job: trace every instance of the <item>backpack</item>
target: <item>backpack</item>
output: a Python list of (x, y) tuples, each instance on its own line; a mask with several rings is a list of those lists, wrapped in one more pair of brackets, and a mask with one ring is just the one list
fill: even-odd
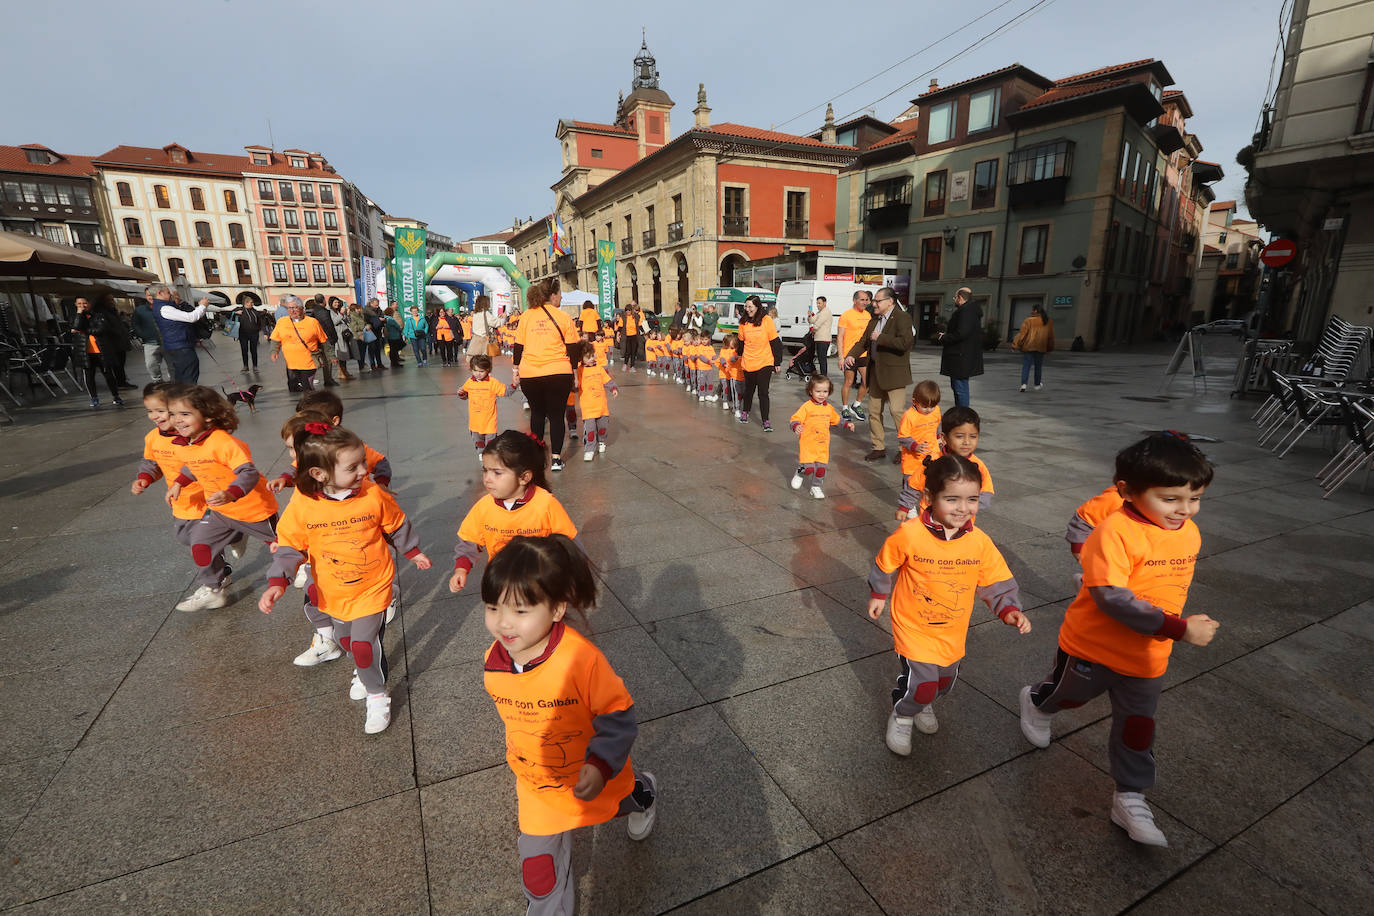
[(194, 334), (198, 340), (208, 340), (212, 338), (215, 330), (213, 321), (207, 316), (204, 316), (193, 323)]

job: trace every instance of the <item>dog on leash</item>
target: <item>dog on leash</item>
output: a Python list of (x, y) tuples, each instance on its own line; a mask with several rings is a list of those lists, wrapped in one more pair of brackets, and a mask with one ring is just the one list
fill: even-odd
[(255, 403), (256, 397), (258, 393), (264, 386), (260, 384), (253, 384), (246, 389), (242, 389), (231, 392), (227, 392), (221, 389), (228, 401), (232, 404), (241, 403), (246, 405), (252, 414), (256, 412)]

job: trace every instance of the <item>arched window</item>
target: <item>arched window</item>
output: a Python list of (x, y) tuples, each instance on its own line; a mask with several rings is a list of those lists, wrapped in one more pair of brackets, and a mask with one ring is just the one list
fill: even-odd
[(232, 190), (226, 189), (223, 193), (225, 208), (227, 212), (238, 212), (236, 193)]
[(177, 229), (176, 224), (173, 220), (168, 219), (166, 220), (161, 220), (159, 224), (163, 240), (164, 245), (171, 246), (175, 246), (179, 244)]
[(240, 259), (234, 262), (237, 275), (237, 280), (240, 285), (250, 285), (252, 281), (249, 261)]
[(171, 206), (169, 194), (167, 186), (163, 185), (155, 185), (154, 190), (156, 203), (159, 208), (170, 208)]
[(202, 259), (202, 265), (205, 278), (207, 283), (215, 283), (219, 282), (219, 271), (216, 259)]
[(131, 186), (128, 182), (121, 181), (116, 184), (117, 195), (121, 206), (133, 206), (134, 204)]
[(209, 222), (205, 221), (197, 221), (194, 227), (197, 240), (197, 244), (201, 247), (213, 247), (213, 241)]
[(205, 210), (205, 205), (204, 194), (202, 189), (197, 187), (190, 188), (190, 201), (194, 210)]
[(173, 281), (185, 275), (185, 270), (184, 261), (179, 258), (168, 258), (169, 273)]
[(142, 269), (146, 270), (148, 266), (148, 259), (145, 257), (135, 257), (131, 259), (132, 266), (138, 269)]
[(231, 223), (228, 225), (231, 247), (238, 248), (246, 248), (244, 233), (241, 224), (235, 223)]
[(132, 218), (126, 218), (122, 220), (127, 243), (133, 245), (142, 245), (144, 241), (141, 230), (141, 226), (138, 219)]

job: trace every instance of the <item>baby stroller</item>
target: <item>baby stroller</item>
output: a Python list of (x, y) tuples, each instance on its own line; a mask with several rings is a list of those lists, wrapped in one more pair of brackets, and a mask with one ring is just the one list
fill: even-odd
[(803, 382), (808, 381), (816, 372), (816, 343), (813, 332), (809, 329), (802, 342), (802, 346), (789, 362), (785, 372), (785, 378), (789, 380), (798, 376)]

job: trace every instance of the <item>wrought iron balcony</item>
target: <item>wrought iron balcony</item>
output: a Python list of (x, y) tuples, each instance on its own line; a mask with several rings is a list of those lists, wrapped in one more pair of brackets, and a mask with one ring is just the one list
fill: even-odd
[(627, 237), (622, 239), (620, 243), (620, 252), (622, 255), (631, 253), (633, 252), (632, 239)]
[(678, 221), (669, 223), (667, 229), (667, 241), (670, 243), (682, 240), (683, 236), (683, 221)]
[(645, 249), (656, 247), (656, 231), (651, 229), (643, 231), (642, 236), (642, 247)]
[(554, 272), (560, 274), (573, 272), (576, 268), (575, 257), (570, 255), (561, 255), (556, 258), (554, 264)]
[(749, 236), (749, 216), (737, 216), (727, 215), (723, 217), (723, 234), (729, 236)]
[(587, 260), (589, 264), (595, 264), (597, 261), (597, 255), (596, 248), (592, 248), (587, 250)]
[(809, 237), (809, 224), (807, 220), (791, 219), (785, 219), (785, 237), (792, 239), (804, 239)]

